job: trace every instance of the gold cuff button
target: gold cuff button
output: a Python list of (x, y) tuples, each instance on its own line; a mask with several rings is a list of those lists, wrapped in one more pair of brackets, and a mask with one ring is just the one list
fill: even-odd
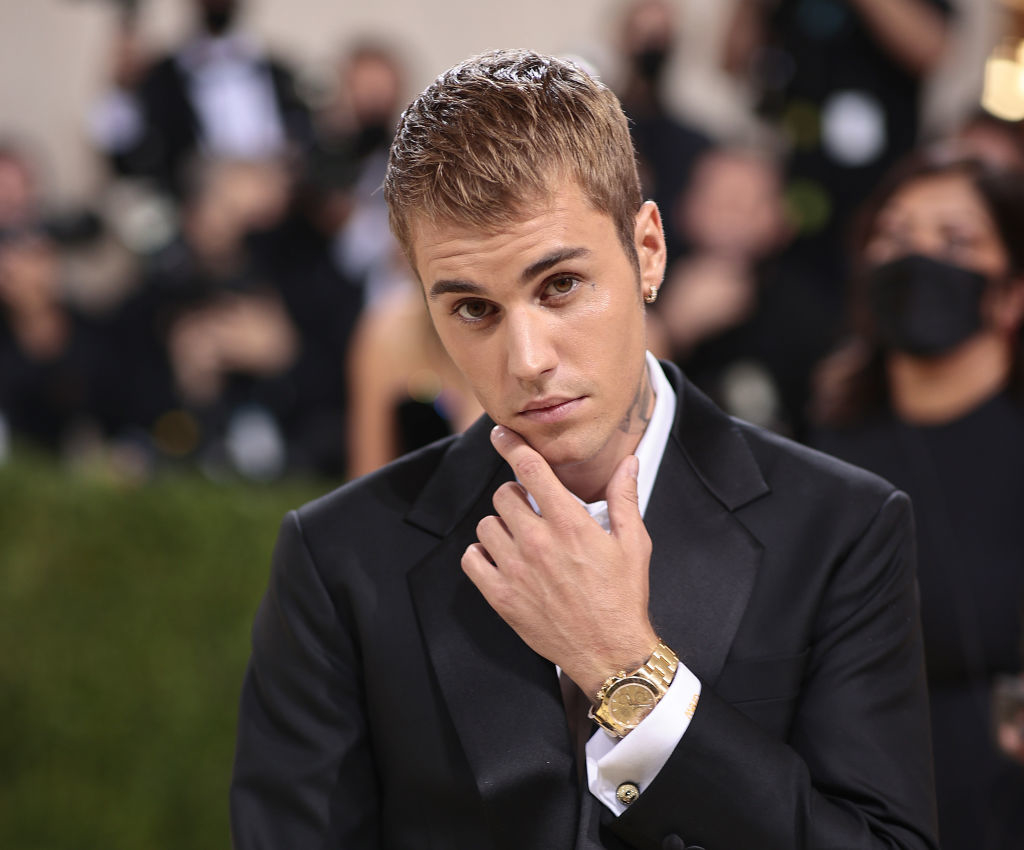
[(638, 786), (630, 781), (619, 785), (616, 791), (616, 797), (623, 805), (628, 806), (637, 800), (640, 794)]

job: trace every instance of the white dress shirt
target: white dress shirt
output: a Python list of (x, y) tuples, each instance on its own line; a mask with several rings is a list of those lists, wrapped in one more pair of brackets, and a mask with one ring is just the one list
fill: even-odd
[(260, 159), (280, 154), (285, 149), (286, 139), (270, 72), (257, 47), (240, 34), (216, 38), (198, 39), (187, 47), (178, 55), (178, 62), (186, 73), (192, 103), (198, 118), (201, 131), (200, 143), (205, 152), (219, 156), (246, 159)]

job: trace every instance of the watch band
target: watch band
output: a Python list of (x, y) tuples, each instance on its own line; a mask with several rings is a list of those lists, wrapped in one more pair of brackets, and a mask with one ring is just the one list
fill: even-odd
[(672, 682), (678, 667), (678, 658), (674, 652), (663, 643), (659, 641), (652, 654), (642, 667), (634, 675), (643, 675), (659, 686), (659, 692), (663, 693)]
[(661, 691), (666, 690), (671, 683), (678, 668), (678, 659), (675, 653), (660, 640), (651, 655), (641, 667), (632, 672), (620, 671), (608, 677), (596, 694), (595, 702), (601, 704), (611, 686), (621, 679), (631, 677), (640, 677), (652, 683)]

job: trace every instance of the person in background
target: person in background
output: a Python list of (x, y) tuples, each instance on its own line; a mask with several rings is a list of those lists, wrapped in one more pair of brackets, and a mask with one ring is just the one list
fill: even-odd
[(897, 171), (882, 189), (867, 218), (859, 254), (853, 337), (820, 369), (814, 445), (882, 475), (912, 496), (917, 522), (920, 592), (931, 705), (941, 841), (946, 850), (1017, 850), (1024, 845), (1024, 766), (996, 747), (992, 689), (999, 674), (1017, 675), (1021, 668), (1021, 616), (1024, 597), (1024, 348), (1021, 343), (1024, 291), (1024, 176), (949, 154), (925, 152)]
[(57, 246), (43, 233), (24, 233), (0, 238), (0, 433), (51, 451), (63, 454), (83, 427), (94, 426), (100, 373), (106, 360), (103, 333), (98, 324), (71, 308), (61, 297)]
[(330, 98), (317, 117), (317, 136), (321, 147), (364, 164), (370, 157), (384, 158), (385, 163), (378, 168), (382, 179), (388, 151), (402, 104), (405, 73), (397, 51), (383, 42), (367, 37), (357, 40), (345, 50), (335, 67), (336, 84)]
[(353, 43), (337, 64), (335, 91), (317, 118), (317, 136), (310, 157), (309, 178), (325, 189), (335, 211), (333, 253), (340, 272), (363, 288), (366, 303), (371, 304), (394, 289), (404, 290), (403, 266), (392, 261), (398, 248), (388, 228), (386, 207), (379, 189), (384, 179), (388, 151), (402, 104), (405, 73), (397, 51), (384, 43), (367, 37)]
[(239, 427), (238, 412), (248, 411), (249, 434), (259, 431), (263, 438), (247, 441), (262, 448), (241, 464), (249, 470), (263, 470), (254, 477), (272, 477), (271, 471), (283, 468), (284, 446), (278, 407), (299, 348), (299, 335), (274, 284), (254, 261), (248, 239), (253, 230), (269, 228), (280, 220), (287, 205), (289, 182), (282, 169), (271, 164), (210, 159), (193, 165), (183, 199), (180, 234), (170, 245), (150, 259), (140, 291), (121, 308), (114, 322), (116, 344), (127, 356), (129, 352), (147, 376), (124, 401), (124, 433), (131, 434), (130, 425), (137, 426), (158, 457), (201, 459), (210, 469), (228, 465), (230, 434)]
[(337, 229), (334, 255), (349, 277), (360, 284), (367, 305), (356, 326), (348, 361), (348, 477), (359, 477), (408, 452), (466, 428), (482, 411), (441, 345), (426, 312), (419, 286), (388, 225), (387, 208), (379, 188), (384, 180), (388, 153), (402, 104), (405, 73), (397, 51), (380, 40), (365, 38), (355, 41), (338, 64), (338, 87), (334, 97), (320, 117), (320, 135), (313, 162), (333, 173), (352, 174), (349, 206)]
[(286, 169), (273, 162), (210, 160), (193, 169), (184, 202), (180, 235), (150, 260), (140, 290), (119, 310), (113, 325), (113, 341), (146, 375), (123, 400), (122, 431), (129, 440), (137, 438), (160, 458), (193, 458), (209, 469), (234, 469), (252, 478), (270, 478), (290, 468), (341, 474), (344, 454), (344, 352), (356, 308), (347, 303), (358, 292), (333, 277), (324, 243), (309, 226), (292, 218), (292, 185)]
[(618, 45), (625, 71), (618, 92), (624, 110), (631, 122), (630, 127), (638, 155), (638, 165), (645, 196), (653, 199), (662, 211), (671, 262), (682, 249), (677, 239), (675, 202), (687, 184), (693, 164), (711, 144), (710, 138), (702, 131), (685, 123), (676, 116), (667, 102), (665, 73), (676, 49), (677, 27), (675, 4), (662, 0), (631, 0), (622, 9)]
[(47, 216), (43, 211), (34, 161), (19, 145), (0, 141), (0, 461), (13, 443), (25, 443), (63, 456), (72, 453), (79, 446), (101, 437), (111, 425), (111, 394), (117, 383), (116, 358), (111, 350), (105, 318), (83, 310), (68, 297), (65, 246), (90, 238), (94, 227), (89, 215)]
[(0, 141), (0, 232), (7, 234), (21, 229), (32, 228), (38, 220), (40, 211), (36, 181), (32, 166), (19, 147), (10, 142)]
[(951, 0), (738, 0), (725, 42), (722, 62), (726, 69), (748, 81), (758, 102), (758, 111), (780, 131), (789, 148), (786, 169), (786, 195), (797, 225), (793, 252), (799, 252), (807, 265), (818, 269), (820, 286), (833, 290), (836, 316), (842, 315), (842, 283), (849, 277), (846, 238), (852, 216), (891, 166), (918, 143), (920, 102), (923, 83), (944, 58), (953, 36)]
[(815, 279), (780, 270), (780, 259), (793, 233), (783, 201), (780, 169), (776, 158), (765, 150), (721, 147), (703, 155), (696, 165), (688, 189), (677, 203), (677, 223), (689, 252), (670, 267), (663, 293), (653, 314), (659, 320), (668, 354), (690, 378), (729, 413), (795, 437), (803, 434), (803, 411), (809, 394), (809, 376), (816, 362), (836, 341)]
[[(482, 409), (438, 339), (412, 271), (407, 271), (407, 286), (395, 290), (366, 309), (360, 318), (355, 331), (348, 364), (350, 394), (348, 436), (349, 476), (354, 478), (370, 472), (404, 454), (449, 435), (463, 431), (481, 415)], [(395, 262), (406, 265), (403, 258), (396, 256)]]
[(182, 195), (190, 162), (198, 153), (215, 157), (264, 160), (307, 150), (313, 136), (309, 112), (297, 90), (295, 75), (283, 62), (268, 55), (254, 37), (236, 28), (245, 0), (192, 0), (196, 18), (196, 29), (176, 50), (152, 63), (146, 62), (133, 11), (126, 12), (114, 49), (113, 85), (95, 106), (90, 121), (93, 139), (118, 175), (153, 179), (159, 188), (177, 198)]

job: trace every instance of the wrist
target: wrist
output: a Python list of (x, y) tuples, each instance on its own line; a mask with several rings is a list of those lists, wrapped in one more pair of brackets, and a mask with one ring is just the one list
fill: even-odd
[(615, 647), (590, 660), (580, 680), (574, 680), (591, 702), (596, 704), (598, 692), (609, 677), (623, 670), (627, 671), (636, 669), (645, 663), (659, 643), (659, 637), (649, 628), (622, 641)]

